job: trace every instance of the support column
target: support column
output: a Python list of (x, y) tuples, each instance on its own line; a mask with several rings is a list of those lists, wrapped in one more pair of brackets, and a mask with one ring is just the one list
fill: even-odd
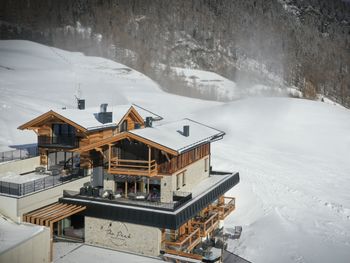
[(151, 173), (151, 148), (148, 144), (148, 174), (150, 177)]
[(111, 146), (109, 143), (109, 154), (108, 167), (108, 171), (110, 171), (111, 165)]
[(151, 193), (150, 192), (149, 190), (150, 186), (150, 180), (151, 179), (147, 178), (147, 194)]
[(127, 198), (128, 192), (127, 194), (128, 190), (128, 183), (129, 182), (125, 181), (125, 192), (124, 190), (125, 194), (124, 197)]

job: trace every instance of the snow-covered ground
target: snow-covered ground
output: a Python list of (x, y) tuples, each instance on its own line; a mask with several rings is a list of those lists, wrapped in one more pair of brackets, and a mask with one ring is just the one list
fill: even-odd
[(164, 92), (151, 80), (143, 75), (120, 64), (102, 58), (86, 57), (81, 54), (68, 52), (25, 41), (0, 41), (0, 145), (3, 149), (7, 146), (33, 142), (36, 134), (29, 132), (16, 131), (16, 127), (50, 108), (75, 107), (75, 97), (79, 85), (88, 108), (106, 102), (111, 105), (133, 103), (143, 106), (164, 117), (166, 121), (188, 117), (228, 132), (223, 140), (212, 144), (213, 169), (239, 171), (241, 176), (241, 183), (227, 194), (237, 198), (237, 209), (225, 222), (227, 226), (242, 225), (243, 231), (240, 241), (230, 243), (231, 250), (245, 258), (254, 262), (349, 262), (350, 254), (350, 161), (349, 157), (350, 143), (350, 111), (327, 103), (279, 97), (243, 99), (227, 103), (213, 102), (172, 95)]
[(1, 254), (11, 249), (28, 240), (35, 236), (44, 230), (44, 226), (40, 226), (29, 224), (19, 224), (15, 223), (9, 219), (0, 214), (0, 254)]
[(271, 96), (278, 97), (285, 97), (289, 96), (294, 97), (302, 97), (302, 93), (295, 88), (291, 87), (271, 86), (260, 84), (245, 85), (244, 87), (237, 85), (235, 82), (213, 72), (205, 71), (202, 70), (173, 67), (172, 70), (177, 77), (184, 80), (189, 88), (196, 91), (200, 94), (212, 99), (215, 99), (221, 101), (231, 101), (244, 98), (251, 97)]

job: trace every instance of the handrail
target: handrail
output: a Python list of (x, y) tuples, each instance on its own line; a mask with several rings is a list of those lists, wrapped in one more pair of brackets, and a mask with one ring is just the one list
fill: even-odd
[[(186, 236), (183, 240), (175, 241), (165, 241), (164, 243), (167, 245), (179, 246), (182, 247), (187, 241), (191, 241), (190, 242), (189, 246), (192, 242), (192, 237), (197, 234), (198, 234), (198, 236), (197, 238), (201, 237), (199, 235), (199, 230), (199, 229), (195, 229), (191, 234), (187, 235), (184, 235)], [(178, 239), (179, 239), (184, 236), (180, 236)]]
[[(192, 221), (192, 225), (195, 226), (199, 226), (198, 230), (199, 229), (201, 229), (202, 233), (201, 232), (202, 236), (206, 236), (207, 235), (207, 231), (209, 231), (214, 230), (210, 228), (212, 228), (219, 223), (219, 213), (214, 213), (213, 215), (209, 217), (206, 221), (202, 222), (198, 221)], [(210, 224), (209, 226), (207, 225)]]
[(124, 173), (130, 175), (152, 176), (157, 174), (157, 164), (155, 160), (148, 161), (142, 160), (136, 160), (120, 159), (115, 157), (110, 159), (109, 166), (109, 171), (111, 172), (120, 173)]

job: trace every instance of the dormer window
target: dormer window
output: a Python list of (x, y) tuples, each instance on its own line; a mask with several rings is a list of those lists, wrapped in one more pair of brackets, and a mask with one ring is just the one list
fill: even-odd
[(120, 132), (123, 132), (128, 130), (128, 125), (127, 120), (124, 120), (121, 125)]

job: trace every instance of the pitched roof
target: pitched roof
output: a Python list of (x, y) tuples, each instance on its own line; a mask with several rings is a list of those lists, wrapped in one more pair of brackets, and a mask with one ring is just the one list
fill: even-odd
[[(120, 122), (126, 115), (131, 109), (135, 109), (141, 118), (151, 117), (155, 120), (160, 120), (163, 118), (158, 115), (151, 112), (137, 105), (134, 104), (124, 105), (111, 106), (106, 110), (113, 112), (112, 117), (112, 122), (108, 123), (102, 123), (96, 118), (99, 111), (99, 107), (87, 108), (83, 110), (75, 109), (60, 109), (48, 112), (52, 113), (56, 113), (57, 117), (64, 117), (61, 119), (69, 120), (74, 123), (88, 131), (98, 129), (113, 127), (117, 126)], [(29, 125), (36, 123), (35, 120), (42, 121), (48, 113), (46, 113), (24, 124), (19, 127), (21, 129), (25, 129)]]
[[(177, 155), (201, 144), (221, 139), (226, 133), (208, 126), (189, 119), (185, 119), (183, 120), (169, 123), (152, 127), (148, 127), (141, 129), (130, 130), (130, 131), (121, 133), (104, 139), (92, 144), (80, 148), (79, 151), (82, 152), (88, 151), (105, 145), (111, 144), (124, 139), (128, 138), (140, 141), (153, 147), (164, 151), (173, 155)], [(182, 134), (184, 124), (185, 125), (189, 125), (189, 136), (187, 137)]]
[[(189, 119), (182, 119), (184, 120), (169, 123), (152, 127), (148, 127), (143, 129), (135, 129), (128, 132), (144, 139), (155, 142), (158, 144), (173, 150), (180, 154), (198, 145), (215, 140), (220, 139), (226, 134), (224, 132), (200, 123)], [(185, 125), (189, 125), (189, 136), (183, 136), (183, 128)]]

